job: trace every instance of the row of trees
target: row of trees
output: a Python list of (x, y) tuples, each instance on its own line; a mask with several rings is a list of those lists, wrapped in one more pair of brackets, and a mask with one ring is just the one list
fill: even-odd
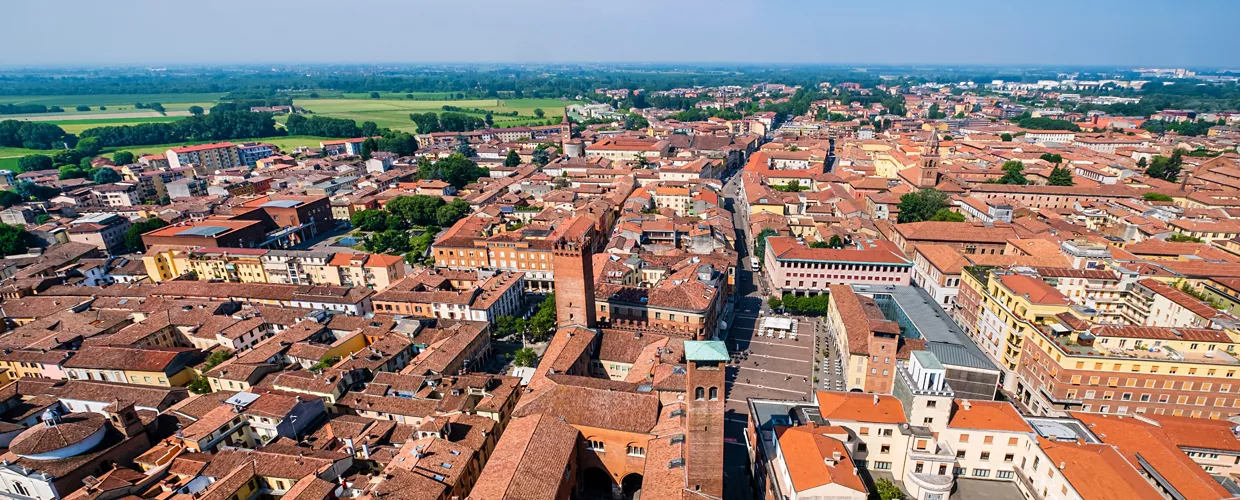
[(414, 136), (405, 132), (382, 129), (383, 135), (377, 139), (373, 137), (369, 136), (363, 141), (362, 148), (362, 155), (364, 159), (368, 159), (373, 152), (381, 151), (394, 153), (398, 156), (410, 156), (419, 149), (419, 144)]
[[(355, 138), (364, 135), (363, 131), (353, 120), (320, 116), (307, 117), (297, 114), (291, 114), (285, 122), (285, 129), (292, 135), (305, 135), (335, 138)], [(378, 130), (371, 130), (372, 134)]]
[(802, 297), (787, 292), (782, 298), (776, 297), (771, 297), (768, 301), (768, 305), (777, 309), (782, 307), (792, 314), (803, 315), (822, 316), (827, 314), (829, 296), (824, 294)]
[(1023, 116), (1016, 121), (1020, 127), (1035, 130), (1055, 130), (1080, 131), (1080, 127), (1071, 121), (1065, 120), (1042, 117), (1036, 117)]
[(0, 146), (9, 147), (20, 147), (30, 149), (46, 149), (72, 147), (78, 142), (76, 137), (65, 132), (61, 127), (49, 123), (12, 120), (0, 121)]
[(417, 126), (417, 132), (423, 134), (439, 132), (466, 132), (484, 128), (488, 125), (485, 120), (459, 112), (445, 112), (441, 114), (432, 112), (424, 113), (410, 113), (410, 118)]
[(52, 113), (65, 112), (60, 106), (53, 106), (49, 107), (45, 105), (35, 104), (0, 104), (0, 115), (9, 114), (17, 114)]
[(284, 135), (283, 131), (277, 129), (272, 115), (268, 113), (251, 113), (247, 111), (224, 111), (200, 116), (191, 116), (179, 121), (163, 123), (144, 123), (133, 125), (107, 126), (88, 129), (81, 133), (82, 138), (98, 138), (102, 147), (115, 147), (162, 144), (197, 141), (213, 141), (234, 139), (268, 137)]

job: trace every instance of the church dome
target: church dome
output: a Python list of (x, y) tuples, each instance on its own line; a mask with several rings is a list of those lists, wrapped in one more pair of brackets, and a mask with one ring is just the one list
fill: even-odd
[(79, 455), (92, 449), (102, 441), (107, 429), (107, 420), (105, 416), (95, 413), (73, 413), (62, 416), (50, 409), (43, 415), (42, 422), (21, 433), (10, 442), (9, 450), (20, 457), (36, 460), (54, 460), (67, 458)]

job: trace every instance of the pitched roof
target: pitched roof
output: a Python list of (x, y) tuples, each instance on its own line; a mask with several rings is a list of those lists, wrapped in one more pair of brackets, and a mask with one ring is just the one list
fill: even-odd
[(1135, 466), (1141, 461), (1145, 461), (1186, 498), (1226, 498), (1231, 496), (1221, 485), (1213, 480), (1203, 469), (1188, 458), (1160, 428), (1132, 417), (1077, 413), (1071, 415), (1089, 426), (1091, 431), (1105, 443), (1113, 445)]
[(834, 420), (895, 424), (907, 423), (902, 404), (899, 400), (890, 395), (843, 392), (818, 391), (816, 395), (821, 416), (829, 421)]
[[(858, 492), (866, 492), (866, 488), (858, 474), (846, 447), (841, 441), (823, 434), (833, 428), (810, 425), (793, 427), (779, 426), (775, 428), (775, 434), (784, 459), (784, 464), (796, 491), (804, 492), (810, 489), (829, 484), (836, 484)], [(847, 433), (843, 429), (835, 428), (841, 433)], [(839, 460), (834, 458), (838, 452)]]
[(951, 428), (996, 430), (1014, 432), (1033, 432), (1033, 430), (1010, 403), (994, 401), (971, 400), (967, 401), (958, 399), (953, 401), (952, 414), (947, 424)]

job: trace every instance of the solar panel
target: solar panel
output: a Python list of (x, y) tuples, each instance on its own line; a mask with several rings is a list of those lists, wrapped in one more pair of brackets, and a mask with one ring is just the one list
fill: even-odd
[(190, 236), (213, 237), (228, 231), (229, 228), (217, 226), (197, 226), (177, 233), (178, 236)]
[(292, 208), (297, 206), (301, 204), (301, 202), (296, 200), (274, 200), (262, 204), (260, 207)]

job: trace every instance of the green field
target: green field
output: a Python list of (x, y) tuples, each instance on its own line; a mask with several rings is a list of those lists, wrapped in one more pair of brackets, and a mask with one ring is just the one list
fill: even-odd
[[(283, 151), (290, 151), (298, 146), (319, 147), (319, 142), (334, 139), (309, 136), (283, 136), (277, 137), (246, 139), (237, 139), (226, 141), (231, 143), (250, 142), (261, 142), (276, 145)], [(211, 141), (190, 142), (170, 144), (111, 148), (104, 150), (109, 153), (116, 151), (128, 151), (136, 155), (163, 153), (170, 148), (198, 144), (204, 144)], [(5, 148), (0, 148), (0, 156), (4, 156)]]
[(164, 123), (178, 121), (184, 119), (184, 117), (173, 116), (169, 117), (145, 117), (123, 118), (95, 118), (75, 120), (53, 121), (43, 122), (56, 124), (68, 133), (73, 134), (79, 134), (84, 130), (97, 127), (106, 126), (136, 125), (143, 123)]
[[(144, 112), (148, 110), (134, 108), (134, 104), (140, 102), (147, 103), (158, 102), (162, 104), (166, 111), (186, 111), (191, 106), (197, 105), (206, 109), (214, 105), (224, 93), (186, 93), (184, 94), (110, 94), (88, 95), (38, 96), (0, 96), (0, 104), (41, 104), (49, 106), (61, 106), (65, 111), (61, 113), (47, 113), (16, 115), (0, 115), (0, 119), (41, 116), (56, 116), (105, 115), (115, 113), (123, 113)], [(74, 109), (79, 105), (91, 106), (91, 111), (79, 112)], [(107, 106), (107, 110), (98, 110), (99, 105)]]
[[(278, 137), (233, 140), (228, 142), (262, 142), (272, 144), (287, 152), (299, 146), (318, 147), (320, 141), (333, 139), (308, 136), (284, 136)], [(36, 150), (20, 148), (0, 147), (0, 169), (6, 169), (19, 174), (18, 161), (23, 156), (35, 154), (51, 155), (56, 150)], [(136, 155), (163, 153), (168, 149), (181, 146), (206, 143), (210, 141), (200, 141), (182, 143), (115, 148), (106, 148), (100, 155), (110, 157), (112, 152), (121, 151), (128, 151)]]
[[(494, 123), (497, 128), (519, 126), (550, 119), (555, 120), (561, 115), (564, 107), (575, 102), (556, 99), (492, 99), (470, 100), (409, 100), (401, 99), (295, 99), (295, 105), (324, 116), (352, 119), (359, 123), (371, 121), (382, 127), (415, 133), (416, 127), (409, 118), (409, 113), (442, 112), (442, 106), (447, 105), (501, 112), (518, 111), (518, 117), (493, 116)], [(535, 118), (533, 111), (536, 107), (544, 110), (545, 118), (541, 119)], [(466, 113), (482, 118), (482, 113)], [(368, 94), (355, 94), (360, 97)], [(405, 94), (390, 94), (401, 96)]]

